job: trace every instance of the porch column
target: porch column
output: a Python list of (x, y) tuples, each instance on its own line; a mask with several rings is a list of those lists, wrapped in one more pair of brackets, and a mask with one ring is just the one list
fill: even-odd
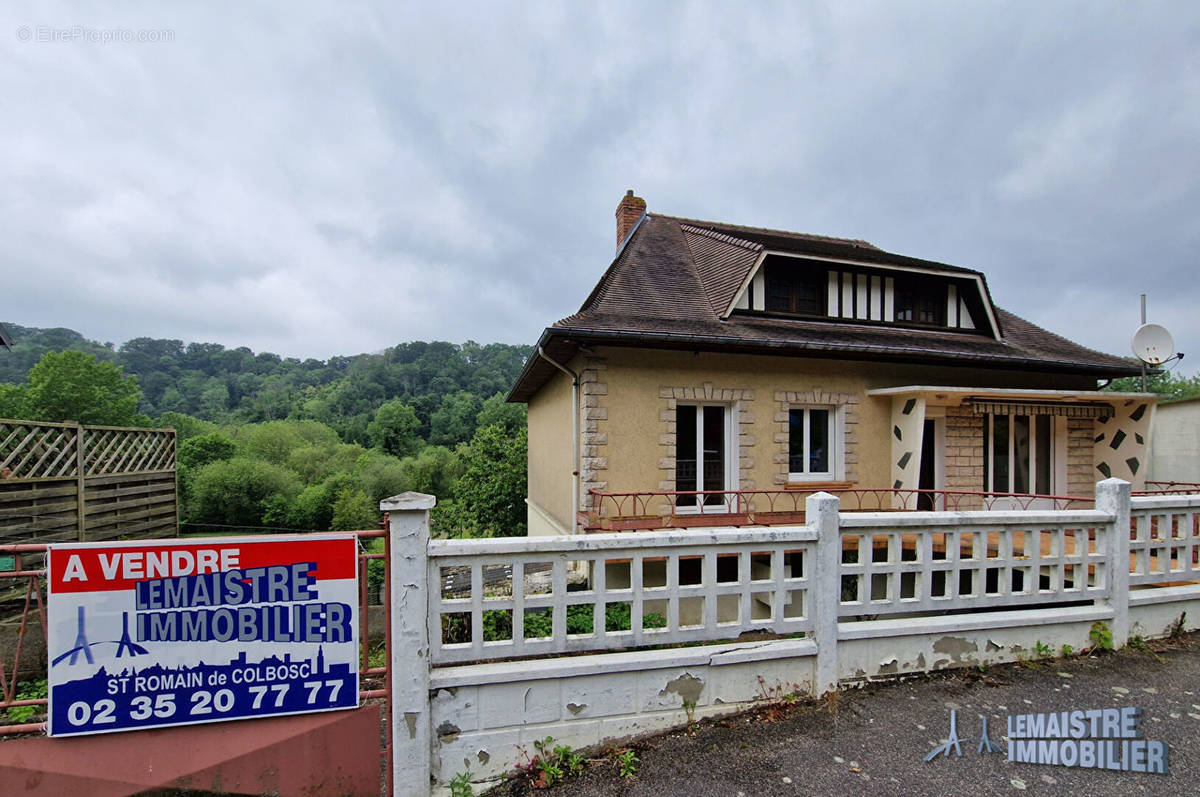
[[(893, 490), (918, 489), (920, 482), (920, 476), (926, 401), (925, 396), (895, 396), (892, 401), (892, 427), (891, 432), (892, 450), (891, 473)], [(905, 496), (893, 494), (893, 507), (897, 509), (916, 509), (916, 499), (910, 496), (906, 506)]]

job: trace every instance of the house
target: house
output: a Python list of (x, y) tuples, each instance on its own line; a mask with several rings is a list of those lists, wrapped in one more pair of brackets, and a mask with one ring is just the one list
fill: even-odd
[(1048, 504), (1050, 496), (1091, 497), (1096, 480), (1115, 475), (1140, 486), (1145, 476), (1153, 396), (1099, 391), (1104, 381), (1141, 372), (1137, 362), (1088, 349), (995, 306), (979, 271), (887, 252), (868, 242), (694, 220), (651, 212), (630, 190), (617, 206), (617, 254), (578, 312), (547, 327), (507, 398), (529, 404), (529, 534), (568, 534), (585, 529), (651, 528), (794, 520), (806, 495), (818, 490), (841, 492), (846, 509), (980, 508), (988, 493), (1018, 506)]

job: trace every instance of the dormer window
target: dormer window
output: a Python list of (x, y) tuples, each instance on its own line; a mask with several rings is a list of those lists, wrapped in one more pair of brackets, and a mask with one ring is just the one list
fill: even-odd
[(894, 307), (895, 311), (894, 321), (941, 326), (946, 326), (947, 293), (945, 283), (941, 281), (914, 277), (908, 277), (896, 280)]
[(803, 315), (826, 315), (826, 273), (822, 271), (784, 267), (773, 265), (766, 270), (765, 309), (769, 312), (774, 312)]
[(920, 271), (901, 267), (844, 265), (808, 258), (790, 257), (772, 253), (766, 256), (734, 303), (732, 311), (759, 312), (810, 319), (851, 321), (861, 323), (914, 327), (988, 331), (977, 326), (977, 320), (987, 318), (986, 305), (980, 283), (971, 278)]

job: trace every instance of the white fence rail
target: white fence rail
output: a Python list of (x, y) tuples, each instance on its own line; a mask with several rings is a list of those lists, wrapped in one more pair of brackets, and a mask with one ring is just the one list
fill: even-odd
[(1130, 583), (1136, 585), (1158, 584), (1166, 582), (1186, 581), (1200, 578), (1200, 495), (1180, 496), (1138, 496), (1131, 499), (1131, 568)]
[[(464, 568), (470, 572), (470, 590), (451, 593), (444, 590), (430, 595), (429, 628), (432, 661), (437, 664), (589, 650), (606, 650), (733, 638), (754, 627), (785, 635), (813, 630), (806, 602), (816, 533), (807, 527), (775, 527), (762, 529), (600, 534), (574, 538), (431, 541), (428, 546), (429, 584), (445, 584), (447, 571)], [(511, 578), (484, 586), (483, 571), (500, 566), (511, 569)]]
[[(765, 676), (792, 679), (819, 696), (842, 679), (1015, 659), (1047, 641), (1083, 647), (1095, 622), (1106, 623), (1118, 648), (1129, 640), (1132, 608), (1139, 633), (1162, 633), (1185, 609), (1200, 617), (1200, 496), (1130, 497), (1130, 484), (1111, 478), (1096, 485), (1096, 509), (1070, 511), (839, 514), (838, 498), (821, 493), (806, 500), (806, 525), (600, 534), (561, 537), (442, 541), (428, 539), (430, 497), (408, 494), (383, 502), (391, 518), (393, 716), (404, 718), (392, 732), (397, 793), (425, 794), (429, 777), (444, 783), (467, 754), (495, 774), (507, 766), (495, 751), (549, 735), (581, 746), (677, 722), (681, 708), (718, 714), (754, 701)], [(768, 640), (747, 641), (750, 630), (770, 632)]]
[(950, 611), (1030, 604), (1044, 604), (1102, 598), (1108, 595), (1107, 565), (1114, 518), (1101, 510), (1049, 512), (984, 512), (899, 514), (881, 513), (844, 515), (841, 519), (841, 616)]

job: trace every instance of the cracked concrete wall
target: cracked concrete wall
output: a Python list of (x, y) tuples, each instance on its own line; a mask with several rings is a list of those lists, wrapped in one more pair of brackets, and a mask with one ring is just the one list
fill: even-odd
[[(615, 654), (626, 657), (624, 667), (607, 660), (600, 673), (571, 674), (587, 656), (569, 660), (560, 673), (532, 679), (524, 668), (505, 673), (505, 681), (436, 688), (440, 679), (435, 671), (431, 693), (434, 780), (443, 784), (467, 768), (478, 781), (501, 776), (525, 761), (521, 749), (533, 751), (532, 742), (548, 737), (576, 749), (611, 744), (638, 735), (684, 726), (690, 721), (684, 700), (694, 705), (691, 714), (696, 719), (739, 711), (772, 694), (777, 698), (789, 692), (808, 694), (813, 684), (815, 656), (797, 655), (795, 641), (719, 645), (716, 653), (697, 653), (686, 650), (653, 652), (673, 654), (666, 660), (645, 662), (651, 654)], [(447, 669), (459, 674), (475, 671), (481, 681), (494, 678), (499, 667), (512, 669), (512, 665), (478, 665)], [(775, 645), (786, 656), (749, 662), (735, 659), (767, 655)]]

